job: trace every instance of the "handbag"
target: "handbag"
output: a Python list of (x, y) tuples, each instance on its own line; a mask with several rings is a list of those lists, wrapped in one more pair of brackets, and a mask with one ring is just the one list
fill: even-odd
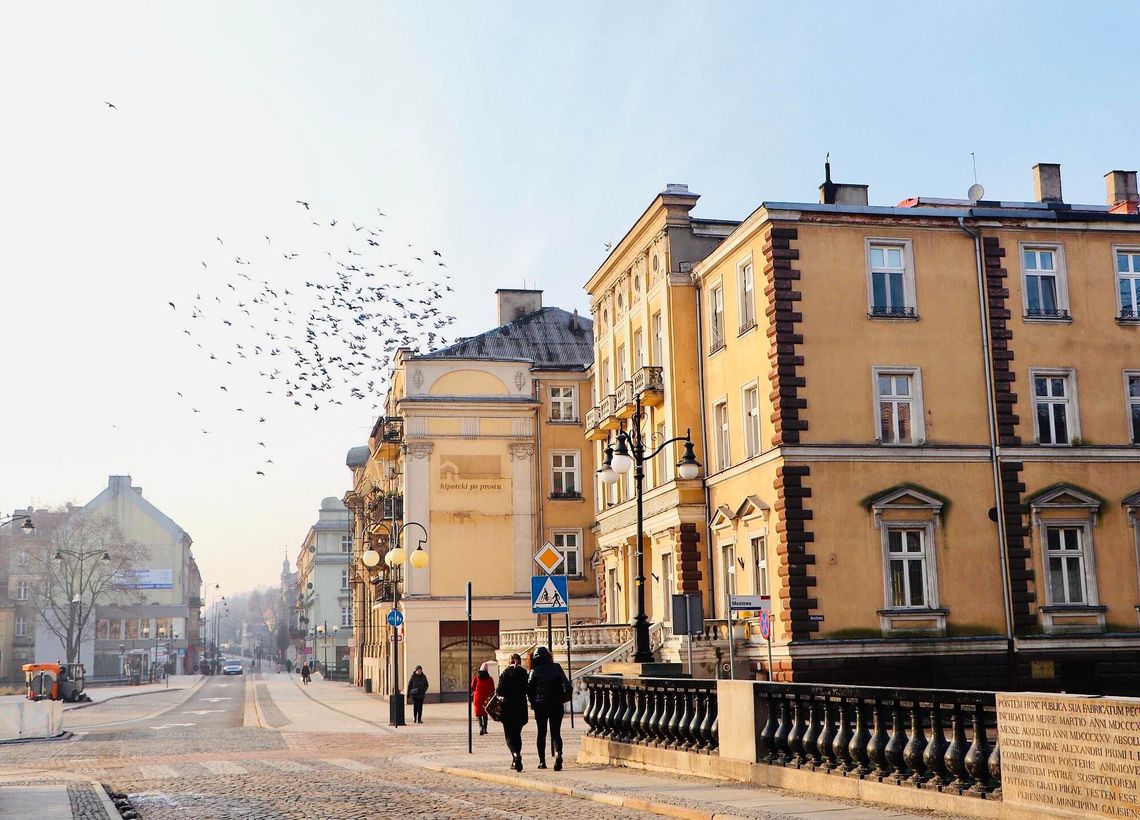
[(500, 694), (495, 694), (485, 702), (484, 708), (488, 716), (493, 720), (501, 723), (503, 706), (503, 698)]
[(570, 702), (573, 696), (573, 686), (563, 670), (562, 675), (562, 703), (565, 704)]

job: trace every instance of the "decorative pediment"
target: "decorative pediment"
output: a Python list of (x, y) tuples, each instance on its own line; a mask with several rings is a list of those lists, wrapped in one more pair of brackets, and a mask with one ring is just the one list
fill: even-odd
[(1102, 499), (1088, 491), (1073, 485), (1063, 483), (1051, 486), (1035, 493), (1028, 498), (1027, 502), (1034, 511), (1052, 509), (1087, 510), (1094, 514), (1100, 510), (1104, 503)]
[(928, 490), (914, 485), (904, 484), (893, 487), (866, 500), (865, 505), (872, 511), (875, 528), (879, 527), (884, 513), (910, 512), (932, 518), (937, 524), (948, 503), (946, 499)]
[(1125, 510), (1127, 515), (1129, 525), (1135, 527), (1140, 519), (1140, 491), (1124, 498), (1121, 503)]
[(736, 511), (734, 518), (742, 520), (748, 520), (756, 518), (766, 518), (769, 514), (771, 510), (770, 506), (756, 495), (748, 495)]
[(719, 505), (710, 520), (710, 526), (714, 529), (724, 529), (732, 526), (733, 521), (735, 517), (732, 510), (726, 505)]

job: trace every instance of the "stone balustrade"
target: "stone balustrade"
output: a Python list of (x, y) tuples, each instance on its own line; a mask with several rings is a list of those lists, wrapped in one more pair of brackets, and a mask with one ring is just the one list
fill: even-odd
[(604, 675), (587, 678), (586, 685), (590, 697), (582, 716), (589, 727), (589, 736), (617, 742), (656, 746), (688, 752), (714, 753), (718, 745), (718, 726), (716, 681), (705, 679), (628, 678)]

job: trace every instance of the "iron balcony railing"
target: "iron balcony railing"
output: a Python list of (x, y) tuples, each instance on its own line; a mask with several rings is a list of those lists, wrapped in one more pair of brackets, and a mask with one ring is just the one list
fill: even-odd
[(714, 753), (718, 747), (718, 727), (716, 681), (707, 679), (627, 678), (603, 675), (589, 677), (586, 681), (589, 700), (583, 717), (589, 727), (588, 735), (614, 741), (703, 753)]
[(900, 318), (913, 318), (917, 315), (914, 307), (904, 306), (889, 306), (875, 305), (870, 308), (869, 315), (875, 317)]

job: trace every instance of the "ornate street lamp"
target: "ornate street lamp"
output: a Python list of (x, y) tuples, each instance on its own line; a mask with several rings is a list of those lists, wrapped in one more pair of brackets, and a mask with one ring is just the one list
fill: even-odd
[(644, 567), (644, 526), (643, 497), (644, 463), (652, 459), (667, 446), (678, 441), (685, 442), (684, 452), (677, 465), (678, 476), (686, 481), (699, 477), (701, 465), (695, 457), (690, 429), (684, 437), (674, 437), (663, 442), (650, 452), (646, 452), (641, 425), (646, 418), (639, 393), (635, 399), (635, 411), (629, 422), (629, 430), (618, 433), (616, 446), (607, 446), (605, 460), (598, 473), (603, 483), (612, 484), (632, 468), (636, 495), (636, 547), (637, 575), (635, 579), (637, 591), (637, 609), (634, 624), (635, 651), (633, 659), (635, 663), (651, 663), (654, 659), (650, 644), (649, 622), (645, 612)]
[(22, 522), (18, 528), (22, 535), (29, 536), (35, 532), (35, 527), (29, 514), (15, 514), (10, 517), (0, 521), (0, 527), (11, 525), (18, 521)]

